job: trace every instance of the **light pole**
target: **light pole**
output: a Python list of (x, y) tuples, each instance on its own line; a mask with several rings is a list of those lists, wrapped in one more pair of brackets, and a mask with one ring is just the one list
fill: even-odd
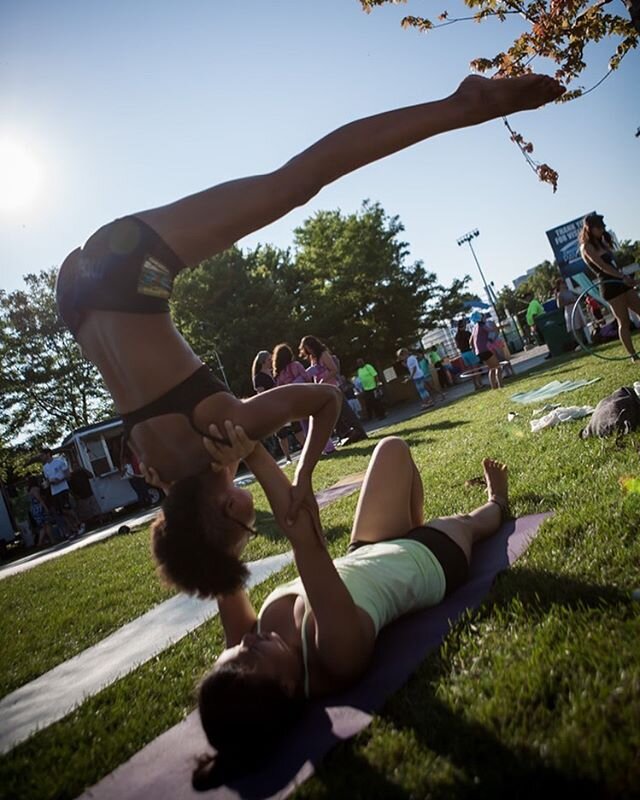
[(474, 259), (482, 280), (489, 302), (492, 306), (498, 322), (500, 322), (500, 317), (496, 305), (495, 296), (487, 283), (485, 277), (478, 260), (472, 245), (472, 239), (479, 236), (479, 229), (474, 229), (458, 239), (457, 243), (460, 247), (464, 244), (468, 244)]

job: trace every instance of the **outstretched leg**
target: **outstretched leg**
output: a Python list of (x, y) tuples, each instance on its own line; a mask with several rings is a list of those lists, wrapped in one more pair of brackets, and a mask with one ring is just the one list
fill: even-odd
[(612, 312), (618, 324), (618, 335), (621, 342), (629, 355), (634, 356), (635, 352), (632, 341), (631, 334), (629, 312), (629, 305), (627, 301), (628, 292), (623, 295), (612, 299), (609, 301)]
[(470, 561), (473, 544), (496, 533), (501, 525), (508, 503), (508, 478), (507, 467), (499, 462), (488, 458), (483, 460), (483, 467), (489, 502), (467, 514), (463, 514), (429, 520), (425, 525), (436, 529), (447, 535), (457, 543)]
[(536, 108), (557, 98), (565, 89), (550, 77), (531, 74), (519, 77), (492, 80), (473, 75), (465, 79), (454, 94), (442, 100), (404, 108), (355, 121), (327, 135), (274, 172), (225, 183), (162, 207), (135, 214), (157, 232), (188, 266), (192, 266), (225, 249), (241, 238), (281, 217), (294, 208), (305, 203), (325, 186), (358, 168), (440, 133), (477, 124), (519, 111)]

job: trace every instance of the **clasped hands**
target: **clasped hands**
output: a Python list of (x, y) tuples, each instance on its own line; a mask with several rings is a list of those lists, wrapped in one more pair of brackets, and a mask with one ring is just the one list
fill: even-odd
[[(204, 444), (211, 458), (211, 469), (215, 472), (219, 472), (235, 464), (239, 461), (249, 459), (254, 452), (257, 442), (249, 438), (243, 428), (228, 420), (224, 424), (224, 432), (223, 436), (215, 424), (210, 424), (209, 431), (212, 438), (204, 438)], [(298, 471), (293, 479), (290, 491), (290, 503), (285, 520), (286, 524), (290, 527), (295, 522), (301, 509), (308, 510), (317, 532), (320, 528), (319, 513), (312, 487), (311, 478), (304, 472)], [(222, 443), (224, 438), (229, 443)]]
[[(243, 460), (249, 459), (255, 449), (257, 442), (249, 438), (242, 427), (227, 419), (224, 424), (224, 432), (223, 436), (215, 424), (209, 425), (209, 432), (212, 438), (204, 438), (203, 443), (211, 458), (211, 468), (213, 472), (219, 473)], [(314, 495), (310, 476), (305, 471), (297, 471), (290, 488), (290, 503), (285, 520), (289, 527), (295, 522), (301, 509), (305, 509), (309, 513), (319, 538), (323, 539), (317, 503)], [(140, 470), (146, 482), (161, 489), (168, 495), (172, 484), (164, 482), (154, 468), (141, 463)]]

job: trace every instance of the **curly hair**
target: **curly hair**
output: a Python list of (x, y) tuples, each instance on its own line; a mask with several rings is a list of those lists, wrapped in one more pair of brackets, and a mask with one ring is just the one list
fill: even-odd
[(304, 701), (302, 697), (289, 695), (276, 679), (256, 673), (251, 665), (232, 661), (215, 668), (205, 676), (199, 687), (199, 708), (201, 723), (209, 743), (216, 749), (216, 756), (202, 756), (193, 772), (192, 783), (195, 789), (203, 790), (220, 784), (239, 772), (245, 773), (261, 765), (302, 712)]
[(245, 583), (249, 573), (247, 568), (236, 556), (229, 553), (224, 547), (226, 535), (237, 531), (239, 527), (253, 533), (252, 529), (225, 514), (223, 509), (216, 509), (213, 503), (208, 502), (212, 472), (208, 471), (176, 482), (163, 502), (162, 511), (152, 525), (151, 548), (161, 577), (167, 584), (176, 586), (187, 593), (205, 597), (233, 593)]

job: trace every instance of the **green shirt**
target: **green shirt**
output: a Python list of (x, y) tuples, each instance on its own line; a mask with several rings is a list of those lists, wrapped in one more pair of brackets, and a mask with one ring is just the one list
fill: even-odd
[(544, 313), (544, 309), (540, 302), (536, 299), (533, 299), (529, 304), (526, 314), (526, 319), (529, 326), (533, 326), (535, 317), (540, 315)]
[(437, 352), (433, 351), (428, 353), (428, 357), (431, 363), (435, 366), (437, 366), (442, 360), (441, 356), (437, 353)]
[(374, 367), (368, 363), (357, 369), (357, 375), (361, 382), (364, 391), (369, 391), (376, 388), (377, 384), (376, 378), (378, 374)]

